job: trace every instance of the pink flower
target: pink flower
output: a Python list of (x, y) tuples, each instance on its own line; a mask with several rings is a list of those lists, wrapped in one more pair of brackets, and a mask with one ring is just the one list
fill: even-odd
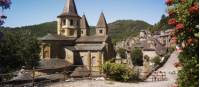
[(169, 16), (171, 16), (175, 15), (175, 12), (170, 11), (168, 12)]
[(188, 44), (192, 44), (193, 40), (192, 38), (189, 38), (187, 41)]
[(194, 4), (193, 6), (189, 8), (189, 12), (190, 14), (199, 13), (199, 4)]
[(168, 5), (172, 5), (173, 4), (173, 0), (167, 0), (164, 2)]
[(177, 23), (175, 18), (172, 18), (168, 20), (168, 24), (171, 25), (176, 25), (176, 23)]
[(185, 3), (187, 1), (185, 0), (180, 0), (180, 3)]
[(176, 29), (180, 30), (184, 28), (184, 24), (180, 23), (179, 22), (176, 26)]

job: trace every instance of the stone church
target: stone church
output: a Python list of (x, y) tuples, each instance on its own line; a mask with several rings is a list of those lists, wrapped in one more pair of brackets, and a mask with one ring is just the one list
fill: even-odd
[[(44, 59), (49, 59), (56, 58), (65, 59), (67, 63), (71, 64), (72, 65), (84, 65), (88, 70), (92, 70), (97, 71), (101, 70), (100, 67), (104, 62), (116, 56), (113, 47), (110, 36), (108, 34), (108, 26), (104, 15), (102, 11), (98, 22), (96, 26), (96, 33), (91, 35), (90, 32), (90, 28), (85, 15), (84, 14), (81, 18), (78, 14), (74, 0), (68, 0), (64, 8), (63, 12), (59, 15), (57, 17), (57, 34), (48, 34), (45, 36), (38, 39), (42, 42), (41, 49), (41, 58)], [(98, 67), (99, 65), (99, 68), (92, 68), (94, 67)]]

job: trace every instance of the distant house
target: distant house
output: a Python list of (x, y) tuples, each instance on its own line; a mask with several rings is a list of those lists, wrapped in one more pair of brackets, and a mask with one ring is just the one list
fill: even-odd
[[(142, 30), (140, 33), (140, 37), (139, 35), (140, 40), (134, 44), (134, 48), (141, 48), (143, 53), (143, 57), (144, 56), (146, 55), (150, 57), (150, 59), (151, 59), (159, 55), (161, 55), (165, 54), (167, 50), (164, 44), (161, 43), (160, 40), (158, 40), (158, 36), (159, 37), (161, 37), (161, 35), (157, 33), (152, 35), (154, 35), (155, 36), (150, 35), (152, 34), (150, 33), (147, 31)], [(159, 38), (160, 39), (161, 39), (163, 38)]]
[(85, 15), (84, 14), (81, 18), (78, 14), (74, 0), (68, 0), (66, 4), (62, 13), (58, 16), (57, 17), (57, 34), (47, 34), (46, 36), (42, 37), (39, 39), (42, 43), (41, 48), (42, 48), (41, 53), (41, 58), (44, 59), (49, 59), (56, 58), (65, 59), (69, 64), (74, 65), (83, 65), (86, 70), (90, 71), (94, 71), (101, 72), (101, 65), (106, 61), (114, 57), (115, 57), (113, 45), (112, 45), (110, 36), (108, 34), (108, 26), (105, 17), (103, 13), (101, 13), (99, 20), (96, 26), (96, 34), (95, 34), (91, 36), (90, 33), (90, 29)]

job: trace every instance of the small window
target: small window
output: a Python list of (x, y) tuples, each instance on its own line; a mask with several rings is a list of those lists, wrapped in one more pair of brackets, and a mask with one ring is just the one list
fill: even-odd
[(66, 20), (61, 21), (63, 22), (63, 25), (66, 25)]
[(93, 55), (92, 60), (92, 65), (95, 65), (96, 63), (96, 59)]
[(73, 20), (70, 20), (70, 25), (73, 26), (74, 25)]
[(99, 33), (103, 33), (103, 30), (99, 30)]
[(77, 21), (77, 26), (79, 26), (79, 21)]
[(83, 31), (81, 31), (81, 34), (83, 34)]
[(72, 30), (70, 30), (70, 36), (74, 35), (74, 31)]

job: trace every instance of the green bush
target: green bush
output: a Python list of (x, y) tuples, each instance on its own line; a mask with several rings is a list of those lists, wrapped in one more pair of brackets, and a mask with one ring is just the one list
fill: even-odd
[(142, 66), (143, 64), (143, 54), (141, 49), (137, 48), (133, 49), (131, 52), (131, 56), (133, 64), (134, 65), (138, 66)]
[(154, 57), (151, 61), (155, 64), (153, 65), (157, 65), (160, 64), (161, 60), (162, 59), (158, 56)]
[(168, 53), (172, 53), (175, 49), (174, 47), (170, 47), (167, 49)]
[(126, 82), (130, 81), (136, 78), (136, 76), (133, 71), (133, 69), (128, 68), (126, 65), (113, 63), (109, 62), (106, 62), (103, 66), (103, 70), (104, 72), (107, 76), (108, 77), (113, 80), (117, 81), (121, 81)]

